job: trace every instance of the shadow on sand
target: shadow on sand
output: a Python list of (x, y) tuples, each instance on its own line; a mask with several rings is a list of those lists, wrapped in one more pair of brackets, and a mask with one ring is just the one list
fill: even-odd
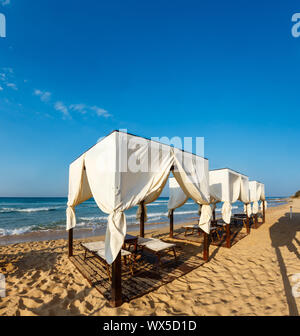
[(300, 255), (297, 249), (297, 246), (300, 246), (300, 242), (296, 237), (297, 232), (300, 231), (300, 213), (293, 214), (292, 220), (288, 212), (280, 218), (277, 222), (270, 227), (269, 231), (272, 242), (272, 246), (274, 247), (279, 265), (283, 283), (288, 306), (289, 308), (289, 315), (294, 316), (299, 316), (299, 312), (297, 306), (295, 298), (292, 293), (292, 288), (288, 277), (287, 270), (282, 254), (279, 247), (287, 247), (289, 251), (295, 254), (300, 261)]

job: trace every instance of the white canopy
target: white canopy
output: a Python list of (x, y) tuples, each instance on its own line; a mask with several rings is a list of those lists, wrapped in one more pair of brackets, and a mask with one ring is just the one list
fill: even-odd
[(230, 222), (232, 212), (232, 208), (231, 204), (239, 200), (246, 204), (249, 202), (249, 181), (248, 177), (230, 169), (226, 168), (222, 169), (212, 170), (209, 173), (210, 187), (211, 201), (215, 203), (219, 202), (223, 202), (222, 211), (222, 217), (225, 223), (229, 224)]
[(106, 261), (111, 264), (117, 256), (123, 243), (126, 232), (126, 218), (124, 211), (136, 205), (140, 205), (142, 201), (146, 204), (155, 201), (159, 196), (168, 178), (171, 168), (177, 181), (186, 194), (199, 204), (202, 204), (204, 209), (199, 222), (203, 229), (209, 232), (211, 216), (208, 176), (208, 160), (203, 158), (157, 142), (118, 131), (114, 131), (82, 155), (70, 165), (69, 174), (69, 189), (67, 215), (67, 230), (76, 227), (75, 206), (93, 197), (101, 210), (109, 215), (105, 243), (105, 253)]
[[(222, 216), (224, 221), (229, 224), (232, 210), (231, 204), (239, 200), (246, 204), (249, 203), (249, 182), (248, 177), (232, 170), (225, 168), (226, 169), (221, 169), (209, 171), (209, 181), (210, 189), (211, 203), (224, 202), (222, 209)], [(168, 207), (169, 211), (177, 208), (183, 205), (187, 201), (188, 197), (178, 184), (174, 178), (170, 178), (169, 186), (170, 192)]]
[[(259, 206), (258, 201), (265, 201), (265, 188), (264, 184), (261, 183), (256, 181), (250, 181), (249, 183), (250, 197), (250, 201), (253, 202), (253, 211), (252, 209), (253, 214), (257, 214), (259, 210)], [(266, 201), (265, 203), (265, 208), (266, 206)]]

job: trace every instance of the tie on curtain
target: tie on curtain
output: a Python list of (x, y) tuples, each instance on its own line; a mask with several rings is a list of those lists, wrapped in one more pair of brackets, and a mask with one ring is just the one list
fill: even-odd
[(244, 204), (244, 213), (247, 214), (248, 217), (250, 217), (252, 213), (252, 210), (251, 203), (246, 203), (248, 204)]
[(254, 201), (256, 202), (253, 202), (252, 212), (253, 214), (257, 214), (259, 210), (259, 206), (258, 201)]
[(232, 207), (230, 202), (224, 202), (222, 208), (222, 217), (224, 221), (226, 224), (230, 224), (231, 220), (232, 211)]

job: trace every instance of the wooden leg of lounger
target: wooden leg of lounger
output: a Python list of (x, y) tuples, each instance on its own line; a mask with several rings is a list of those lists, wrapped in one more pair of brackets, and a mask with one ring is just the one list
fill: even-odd
[(111, 295), (112, 299), (112, 305), (113, 307), (117, 307), (121, 305), (122, 303), (122, 295), (121, 276), (121, 250), (118, 254), (118, 255), (112, 265), (112, 289), (111, 287), (112, 293)]
[(134, 256), (130, 255), (129, 258), (129, 266), (131, 274), (133, 275), (133, 266)]
[(87, 251), (87, 249), (85, 249), (84, 257), (84, 261), (86, 259)]
[(247, 229), (247, 233), (250, 234), (250, 220), (248, 215), (247, 214), (246, 223)]
[(231, 238), (230, 235), (231, 237), (230, 230), (230, 225), (228, 224), (226, 224), (226, 247), (229, 248), (231, 247), (231, 243), (230, 242)]
[(209, 258), (209, 236), (205, 231), (204, 233), (204, 240), (203, 257), (204, 261), (207, 262)]
[(161, 259), (160, 261), (161, 257), (161, 254), (159, 253), (155, 254), (157, 255), (157, 265), (159, 266), (161, 263)]
[(108, 264), (106, 262), (106, 269), (109, 280), (110, 282), (111, 280), (110, 268)]
[(175, 247), (171, 248), (173, 249), (173, 251), (175, 259), (177, 259)]

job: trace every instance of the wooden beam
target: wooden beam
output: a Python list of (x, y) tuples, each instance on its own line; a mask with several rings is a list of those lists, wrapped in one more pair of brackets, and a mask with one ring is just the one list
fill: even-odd
[(174, 221), (174, 211), (172, 208), (170, 215), (170, 220), (169, 218), (170, 224), (170, 232), (169, 237), (172, 238), (173, 238)]
[(214, 208), (213, 213), (213, 221), (217, 220), (216, 219), (216, 212)]
[(250, 225), (250, 220), (248, 214), (247, 212), (247, 214), (246, 217), (247, 215), (246, 220), (246, 226), (247, 234), (250, 234), (250, 227), (249, 223)]
[(114, 307), (119, 307), (122, 303), (122, 295), (121, 276), (121, 271), (122, 273), (121, 265), (121, 250), (118, 254), (118, 255), (112, 265), (112, 277), (111, 298), (112, 298), (111, 305)]
[(204, 239), (203, 244), (204, 242), (203, 253), (203, 258), (205, 262), (207, 262), (209, 258), (209, 236), (205, 231), (204, 234)]
[(144, 237), (144, 217), (145, 213), (144, 208), (144, 201), (142, 201), (141, 204), (141, 208), (142, 208), (141, 212), (140, 223), (140, 237)]
[(256, 229), (257, 227), (258, 220), (258, 216), (256, 213), (254, 216), (254, 225)]
[(69, 257), (73, 256), (73, 228), (72, 228), (68, 230), (68, 255)]
[(226, 224), (226, 247), (229, 248), (231, 247), (231, 235), (230, 228), (230, 224)]
[(262, 203), (263, 209), (263, 223), (265, 223), (265, 199)]

